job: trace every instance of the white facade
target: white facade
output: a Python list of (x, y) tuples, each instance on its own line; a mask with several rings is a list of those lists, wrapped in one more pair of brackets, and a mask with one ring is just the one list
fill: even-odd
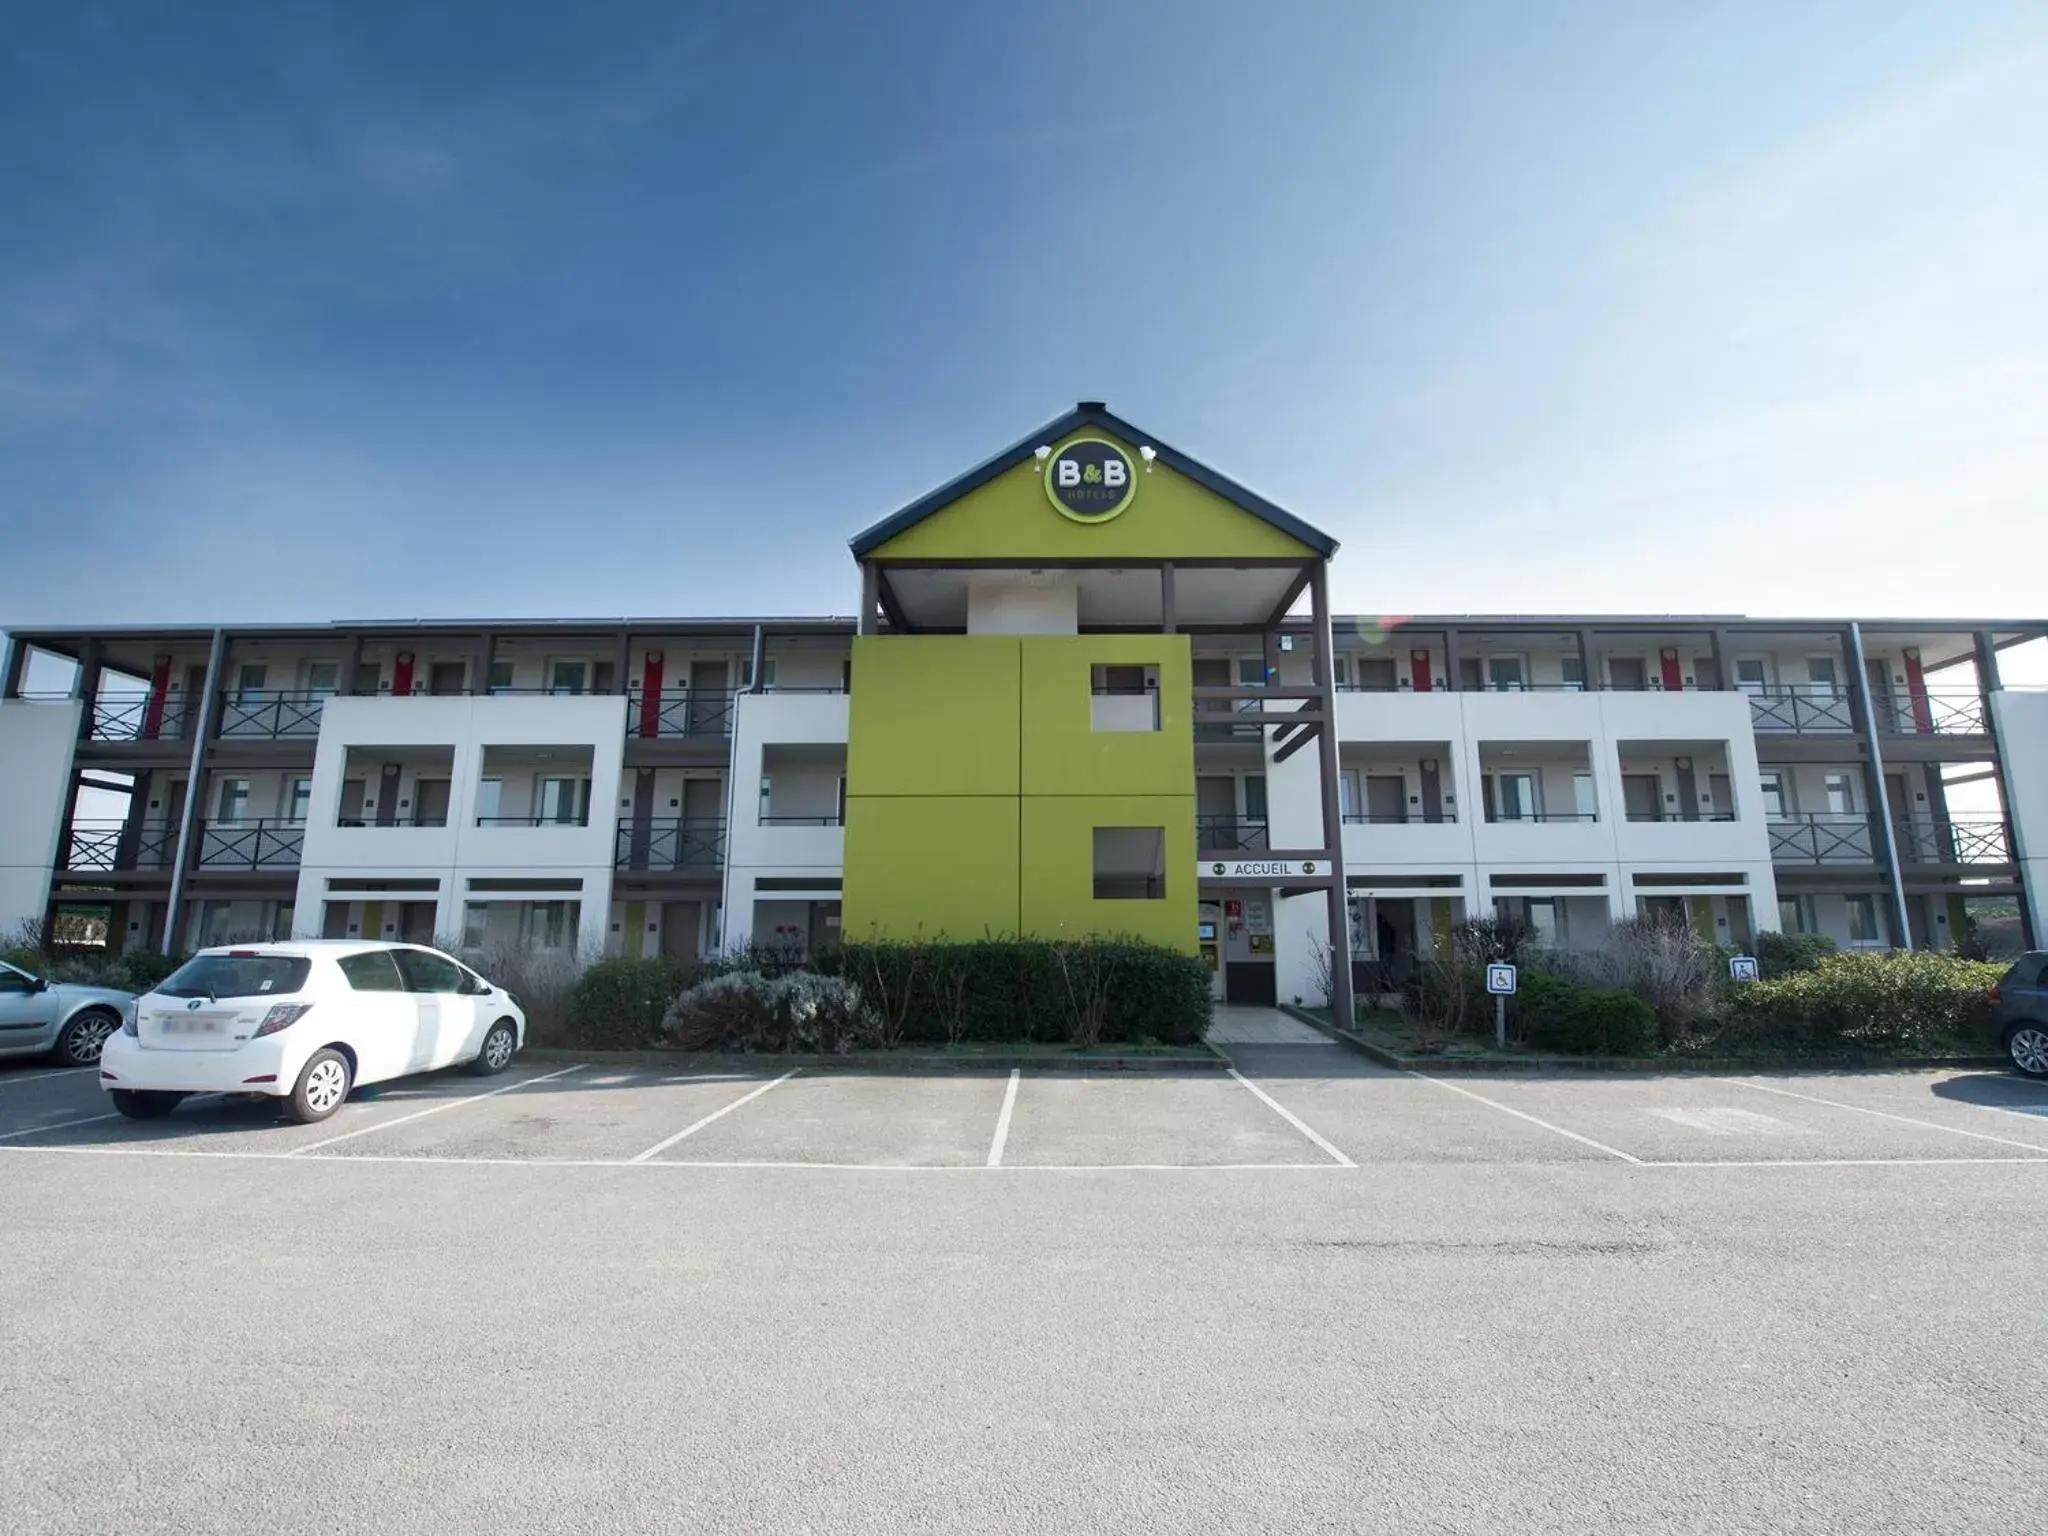
[(0, 934), (10, 935), (24, 923), (42, 921), (50, 899), (51, 883), (63, 835), (72, 754), (79, 735), (82, 709), (78, 701), (39, 703), (0, 700)]

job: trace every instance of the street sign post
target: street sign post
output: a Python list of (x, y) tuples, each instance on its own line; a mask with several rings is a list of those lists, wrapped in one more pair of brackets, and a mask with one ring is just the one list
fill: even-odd
[(1496, 1047), (1505, 1047), (1505, 1000), (1517, 991), (1517, 968), (1512, 963), (1496, 963), (1487, 965), (1486, 981), (1487, 991), (1495, 997), (1496, 1023)]

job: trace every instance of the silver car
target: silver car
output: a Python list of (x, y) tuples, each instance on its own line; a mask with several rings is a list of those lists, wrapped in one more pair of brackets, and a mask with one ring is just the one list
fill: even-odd
[(66, 1065), (84, 1067), (97, 1063), (107, 1038), (120, 1028), (135, 998), (130, 992), (50, 981), (0, 961), (0, 1058), (49, 1053)]

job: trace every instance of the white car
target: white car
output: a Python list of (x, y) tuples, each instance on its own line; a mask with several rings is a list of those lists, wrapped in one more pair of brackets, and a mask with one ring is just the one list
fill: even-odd
[(119, 1112), (137, 1120), (162, 1116), (190, 1093), (257, 1094), (283, 1098), (292, 1117), (311, 1124), (335, 1113), (355, 1086), (466, 1063), (482, 1075), (502, 1071), (524, 1043), (526, 1017), (512, 997), (443, 953), (418, 946), (358, 940), (255, 944), (203, 950), (133, 1006), (120, 1032), (108, 1039), (100, 1059), (100, 1080)]

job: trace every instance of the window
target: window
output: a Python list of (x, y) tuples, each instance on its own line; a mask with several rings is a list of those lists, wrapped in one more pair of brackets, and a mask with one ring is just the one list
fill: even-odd
[(19, 995), (24, 995), (34, 991), (33, 979), (26, 973), (0, 963), (0, 993)]
[(1579, 817), (1588, 820), (1597, 820), (1597, 805), (1593, 776), (1589, 773), (1574, 773), (1573, 780), (1574, 810)]
[(476, 814), (480, 822), (497, 818), (501, 814), (502, 780), (495, 778), (484, 778), (479, 784), (476, 805)]
[(487, 935), (489, 907), (482, 903), (470, 903), (465, 906), (462, 946), (466, 950), (477, 950), (484, 946)]
[(1164, 828), (1100, 827), (1093, 830), (1093, 895), (1096, 900), (1163, 900), (1165, 896), (1165, 839)]
[(369, 992), (400, 992), (405, 990), (405, 985), (391, 951), (376, 950), (339, 958), (337, 964), (353, 990)]
[(1882, 943), (1874, 897), (1869, 895), (1849, 895), (1844, 898), (1849, 936), (1852, 943)]
[(246, 818), (251, 788), (251, 781), (243, 778), (221, 780), (217, 820), (222, 824), (233, 825), (238, 824)]
[[(1353, 685), (1361, 691), (1392, 692), (1398, 689), (1398, 678), (1396, 661), (1393, 657), (1361, 656), (1356, 659), (1353, 670)], [(1343, 679), (1340, 673), (1338, 680), (1340, 687)]]
[(1492, 691), (1523, 691), (1525, 687), (1525, 671), (1523, 659), (1518, 656), (1493, 656), (1488, 661), (1488, 683)]
[(587, 663), (581, 660), (557, 660), (552, 662), (549, 671), (549, 692), (559, 695), (573, 695), (585, 692), (588, 672)]
[(246, 954), (202, 954), (191, 959), (156, 989), (162, 996), (220, 999), (297, 993), (303, 988), (310, 973), (310, 960), (297, 956)]
[(259, 705), (264, 702), (268, 668), (262, 664), (245, 664), (238, 669), (235, 701), (238, 705), (246, 707)]
[(507, 693), (513, 688), (514, 676), (514, 664), (510, 661), (493, 661), (488, 668), (488, 689), (491, 694), (496, 695)]
[(1767, 694), (1770, 686), (1767, 660), (1760, 657), (1745, 657), (1736, 659), (1735, 666), (1736, 690), (1756, 696)]
[(1534, 774), (1523, 772), (1497, 774), (1495, 780), (1496, 820), (1507, 821), (1535, 819), (1539, 813), (1537, 798), (1537, 781)]
[(428, 690), (431, 695), (442, 696), (461, 695), (465, 690), (467, 675), (467, 664), (460, 661), (441, 661), (430, 664)]
[(522, 907), (521, 940), (527, 946), (548, 949), (561, 949), (575, 946), (581, 904), (555, 901), (528, 903)]
[(398, 969), (404, 978), (407, 990), (417, 993), (459, 993), (463, 991), (463, 972), (454, 962), (441, 955), (422, 950), (399, 950), (396, 955)]
[(312, 779), (305, 777), (295, 777), (287, 781), (285, 794), (283, 798), (283, 819), (292, 823), (304, 823), (309, 813)]
[(1244, 816), (1247, 820), (1261, 822), (1268, 819), (1267, 781), (1264, 774), (1245, 774), (1243, 781)]
[(1582, 691), (1584, 687), (1584, 679), (1585, 673), (1583, 660), (1578, 655), (1561, 657), (1561, 675), (1563, 687), (1566, 691)]
[(1095, 731), (1156, 731), (1160, 729), (1157, 668), (1151, 665), (1098, 663), (1091, 667), (1091, 729)]
[[(774, 691), (776, 685), (777, 667), (776, 658), (768, 657), (763, 660), (762, 677), (762, 691)], [(753, 663), (751, 655), (743, 656), (739, 666), (740, 686), (742, 690), (750, 690), (753, 685)]]
[(581, 781), (573, 778), (550, 777), (539, 780), (536, 815), (540, 821), (555, 824), (581, 824), (579, 805)]
[(1835, 658), (1822, 656), (1808, 658), (1807, 665), (1810, 693), (1817, 697), (1837, 698), (1839, 691)]
[(763, 823), (771, 818), (772, 792), (772, 776), (764, 774), (760, 781), (758, 817)]
[(1855, 814), (1857, 808), (1852, 775), (1844, 773), (1832, 773), (1824, 776), (1823, 785), (1829, 813), (1843, 815)]
[(1237, 662), (1237, 682), (1239, 686), (1254, 687), (1265, 687), (1269, 679), (1263, 655), (1252, 657), (1240, 657)]
[(1609, 687), (1616, 690), (1631, 691), (1645, 690), (1647, 684), (1646, 664), (1642, 658), (1614, 656), (1607, 659)]
[(1765, 771), (1760, 776), (1763, 809), (1767, 818), (1787, 818), (1793, 814), (1788, 782), (1783, 771)]
[(1553, 898), (1529, 898), (1526, 904), (1526, 919), (1530, 929), (1531, 941), (1536, 947), (1551, 949), (1559, 948), (1563, 939), (1560, 903)]
[(1331, 658), (1332, 682), (1337, 689), (1347, 689), (1350, 685), (1350, 675), (1349, 658), (1343, 654), (1336, 654)]
[(1815, 927), (1811, 896), (1780, 897), (1779, 904), (1780, 927), (1784, 931), (1790, 933), (1812, 933)]
[(1624, 815), (1632, 822), (1646, 822), (1660, 820), (1662, 811), (1661, 785), (1659, 776), (1655, 774), (1623, 774)]
[(335, 662), (312, 662), (307, 664), (305, 671), (305, 691), (310, 697), (318, 698), (330, 697), (338, 691), (339, 666)]

